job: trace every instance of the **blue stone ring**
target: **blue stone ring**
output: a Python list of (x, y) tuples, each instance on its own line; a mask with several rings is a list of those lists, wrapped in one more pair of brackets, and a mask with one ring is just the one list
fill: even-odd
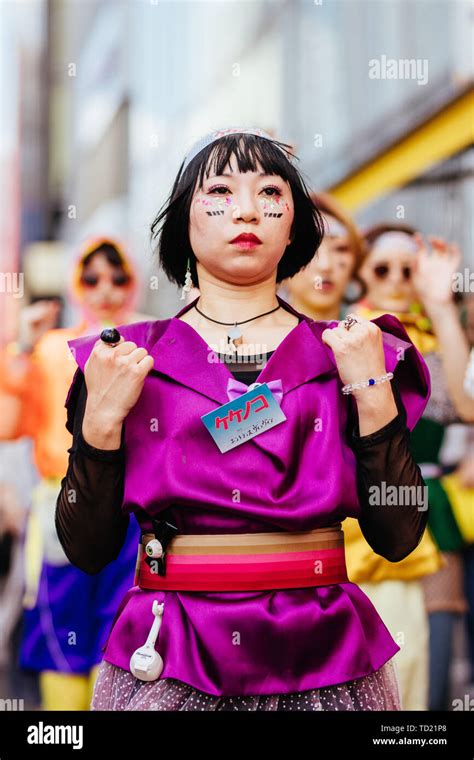
[(119, 331), (115, 328), (106, 328), (100, 333), (100, 338), (103, 342), (112, 347), (116, 346), (120, 341), (121, 337)]

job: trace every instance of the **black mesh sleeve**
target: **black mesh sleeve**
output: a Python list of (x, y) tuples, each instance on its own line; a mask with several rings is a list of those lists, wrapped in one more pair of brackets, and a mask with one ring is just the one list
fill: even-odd
[(428, 505), (427, 490), (419, 468), (410, 453), (410, 432), (407, 426), (406, 412), (395, 381), (391, 383), (398, 409), (398, 415), (382, 428), (366, 436), (359, 436), (358, 424), (354, 412), (350, 415), (348, 435), (349, 443), (355, 454), (357, 462), (357, 487), (361, 511), (359, 522), (362, 533), (374, 552), (393, 562), (398, 562), (410, 554), (420, 542), (428, 520)]
[(124, 445), (123, 434), (120, 448), (115, 450), (101, 450), (90, 446), (82, 436), (82, 426), (87, 396), (87, 391), (83, 375), (80, 371), (74, 379), (75, 385), (68, 401), (68, 421), (66, 426), (73, 436), (72, 447), (68, 449), (69, 459), (67, 472), (62, 482), (56, 505), (55, 522), (59, 539), (70, 562), (88, 574), (96, 574), (117, 557), (124, 543), (130, 517), (121, 512), (124, 484)]

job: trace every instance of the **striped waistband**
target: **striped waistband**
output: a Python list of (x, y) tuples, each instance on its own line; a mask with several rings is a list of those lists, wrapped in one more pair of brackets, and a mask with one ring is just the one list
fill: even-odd
[(154, 534), (144, 534), (138, 550), (135, 578), (135, 584), (144, 589), (195, 591), (241, 591), (330, 585), (348, 581), (345, 559), (343, 531), (339, 525), (331, 527), (302, 532), (283, 532), (240, 534), (199, 534), (174, 536), (167, 547), (164, 565), (147, 554), (155, 538)]

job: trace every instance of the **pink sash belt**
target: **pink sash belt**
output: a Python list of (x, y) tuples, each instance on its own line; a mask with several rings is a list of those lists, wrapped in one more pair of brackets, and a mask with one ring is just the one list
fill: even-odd
[(331, 527), (302, 532), (284, 532), (237, 534), (212, 534), (176, 535), (166, 548), (166, 572), (162, 576), (158, 570), (158, 562), (147, 556), (144, 547), (155, 538), (153, 534), (144, 534), (139, 545), (134, 583), (144, 589), (186, 591), (240, 591), (322, 586), (348, 582), (345, 558), (343, 532), (339, 524)]

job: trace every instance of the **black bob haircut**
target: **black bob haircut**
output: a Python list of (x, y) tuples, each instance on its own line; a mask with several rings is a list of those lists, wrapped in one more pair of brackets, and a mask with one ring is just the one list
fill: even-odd
[(266, 174), (279, 176), (290, 184), (294, 206), (294, 218), (290, 237), (292, 241), (287, 247), (278, 265), (277, 272), (277, 283), (293, 276), (312, 260), (324, 237), (324, 223), (320, 213), (314, 204), (302, 176), (289, 157), (293, 158), (288, 144), (246, 133), (237, 133), (219, 138), (199, 152), (190, 162), (183, 173), (182, 163), (170, 194), (151, 225), (151, 238), (158, 241), (156, 249), (160, 263), (169, 280), (180, 286), (184, 285), (188, 258), (194, 284), (198, 285), (196, 259), (189, 240), (189, 219), (191, 203), (195, 188), (202, 188), (205, 172), (207, 178), (213, 167), (216, 175), (223, 174), (231, 159), (234, 155), (239, 172), (258, 171), (259, 165)]

